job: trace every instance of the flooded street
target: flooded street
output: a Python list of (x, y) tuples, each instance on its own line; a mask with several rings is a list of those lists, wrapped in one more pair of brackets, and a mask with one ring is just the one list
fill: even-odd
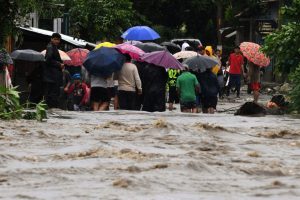
[[(214, 115), (198, 114), (182, 114), (178, 112), (153, 113), (121, 111), (117, 112), (97, 113), (86, 112), (82, 113), (57, 111), (44, 123), (23, 120), (13, 121), (0, 121), (0, 199), (155, 199), (290, 199), (300, 199), (300, 120), (287, 116), (246, 117), (236, 116), (229, 113), (219, 113)], [(220, 102), (220, 108), (227, 109), (233, 105)]]

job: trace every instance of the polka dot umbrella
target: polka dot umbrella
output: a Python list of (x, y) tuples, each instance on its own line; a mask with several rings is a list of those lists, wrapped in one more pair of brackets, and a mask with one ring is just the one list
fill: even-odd
[(241, 51), (246, 58), (250, 61), (259, 66), (263, 67), (267, 67), (270, 63), (270, 59), (262, 52), (260, 50), (261, 47), (258, 44), (250, 42), (244, 42), (240, 44), (240, 47)]

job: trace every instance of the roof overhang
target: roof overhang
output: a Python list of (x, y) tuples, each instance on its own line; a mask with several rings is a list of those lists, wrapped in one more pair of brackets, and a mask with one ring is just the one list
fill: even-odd
[[(67, 43), (71, 44), (77, 47), (81, 47), (83, 48), (87, 46), (96, 46), (95, 44), (87, 42), (87, 41), (77, 38), (69, 36), (64, 34), (59, 34), (61, 35), (61, 39)], [(19, 27), (20, 29), (42, 35), (49, 36), (51, 37), (54, 32), (52, 31), (41, 29), (33, 27)]]

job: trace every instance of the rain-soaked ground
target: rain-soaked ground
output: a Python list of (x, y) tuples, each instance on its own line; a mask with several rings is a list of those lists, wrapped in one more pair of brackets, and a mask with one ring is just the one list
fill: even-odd
[[(289, 116), (243, 117), (235, 116), (228, 111), (241, 104), (248, 96), (236, 102), (225, 100), (220, 102), (219, 111), (226, 111), (214, 115), (200, 114), (182, 114), (177, 111), (160, 113), (130, 112), (126, 111), (98, 113), (53, 111), (48, 120), (42, 123), (34, 121), (19, 120), (15, 121), (0, 121), (0, 199), (142, 199), (159, 199), (163, 200), (186, 199), (300, 199), (300, 120)], [(265, 96), (262, 100), (266, 101), (269, 97)]]

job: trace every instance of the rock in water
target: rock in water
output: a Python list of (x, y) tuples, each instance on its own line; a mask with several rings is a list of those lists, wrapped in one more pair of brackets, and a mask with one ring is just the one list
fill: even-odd
[(266, 110), (263, 106), (253, 102), (245, 102), (235, 113), (235, 115), (248, 116), (265, 116), (266, 114)]

